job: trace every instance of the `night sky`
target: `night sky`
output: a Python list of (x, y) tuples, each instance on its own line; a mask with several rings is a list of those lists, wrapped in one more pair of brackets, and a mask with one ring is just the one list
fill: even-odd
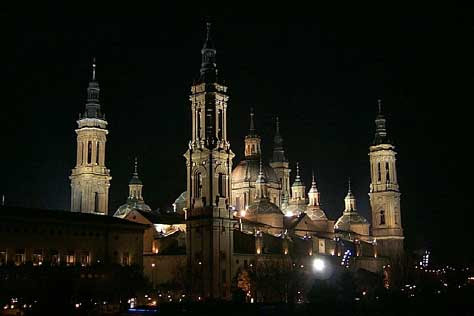
[(110, 210), (114, 210), (126, 201), (134, 156), (138, 157), (140, 178), (144, 181), (144, 200), (154, 209), (168, 207), (185, 188), (185, 153), (191, 132), (189, 95), (191, 83), (198, 77), (206, 17), (210, 15), (220, 77), (229, 88), (228, 133), (236, 164), (243, 158), (243, 141), (248, 129), (249, 108), (255, 107), (257, 132), (262, 136), (264, 158), (269, 159), (272, 148), (275, 116), (279, 116), (287, 155), (293, 169), (299, 160), (304, 180), (309, 190), (311, 169), (315, 170), (323, 206), (330, 218), (335, 219), (342, 213), (347, 187), (347, 178), (351, 177), (360, 213), (369, 218), (369, 170), (368, 147), (373, 139), (377, 99), (383, 99), (389, 134), (398, 150), (397, 166), (402, 199), (402, 218), (408, 249), (427, 247), (439, 258), (449, 262), (473, 260), (473, 196), (472, 157), (468, 152), (472, 145), (470, 108), (472, 104), (474, 24), (468, 10), (420, 10), (394, 13), (386, 8), (382, 12), (318, 11), (312, 16), (266, 14), (251, 17), (239, 15), (230, 10), (198, 10), (183, 14), (176, 10), (110, 15), (57, 15), (18, 16), (11, 12), (2, 14), (2, 50), (0, 132), (0, 194), (5, 194), (6, 205), (54, 209), (69, 209), (70, 197), (69, 175), (75, 164), (76, 120), (84, 108), (92, 57), (97, 57), (97, 77), (100, 83), (102, 108), (109, 124), (106, 163), (111, 172)]

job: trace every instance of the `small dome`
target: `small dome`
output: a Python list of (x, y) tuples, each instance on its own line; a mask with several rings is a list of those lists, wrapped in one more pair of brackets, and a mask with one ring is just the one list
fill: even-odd
[(142, 185), (143, 185), (142, 182), (137, 175), (135, 175), (130, 179), (129, 184)]
[(150, 212), (152, 211), (150, 207), (146, 204), (145, 204), (143, 200), (129, 199), (128, 199), (126, 204), (123, 205), (118, 208), (114, 215), (116, 217), (124, 218), (126, 216), (133, 210), (139, 210), (143, 211)]
[(308, 206), (306, 209), (306, 212), (309, 217), (313, 220), (328, 220), (328, 219), (325, 213), (321, 208), (312, 206)]
[(347, 231), (351, 231), (351, 227), (350, 226), (354, 224), (369, 224), (367, 220), (362, 216), (359, 213), (352, 211), (348, 212), (344, 212), (342, 216), (338, 219), (334, 227), (338, 230)]
[(278, 206), (268, 200), (268, 199), (264, 198), (256, 201), (249, 206), (247, 210), (248, 217), (249, 216), (254, 216), (266, 214), (274, 214), (283, 215), (282, 211), (278, 208)]
[(183, 191), (174, 202), (173, 205), (173, 211), (176, 212), (181, 212), (186, 205), (187, 199), (187, 191)]
[(292, 204), (290, 203), (283, 211), (285, 215), (286, 216), (290, 217), (291, 216), (298, 216), (306, 211), (306, 204)]
[[(251, 182), (255, 182), (259, 174), (260, 166), (259, 160), (253, 159), (247, 159), (241, 161), (235, 168), (232, 172), (232, 183), (246, 182), (250, 181)], [(278, 178), (273, 168), (267, 164), (265, 162), (262, 167), (265, 178), (267, 183), (271, 182), (275, 183), (279, 183)]]

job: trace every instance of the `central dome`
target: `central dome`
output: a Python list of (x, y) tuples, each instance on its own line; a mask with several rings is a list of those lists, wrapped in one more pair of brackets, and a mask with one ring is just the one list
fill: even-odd
[[(255, 159), (247, 159), (241, 161), (232, 172), (232, 183), (247, 182), (252, 182), (252, 183), (256, 181), (259, 173), (260, 168), (260, 164), (259, 160)], [(267, 164), (263, 164), (263, 171), (265, 178), (267, 182), (280, 183), (274, 169)]]
[(368, 224), (368, 221), (362, 216), (356, 212), (352, 211), (350, 212), (344, 212), (342, 216), (338, 219), (335, 225), (335, 229), (341, 230), (344, 231), (350, 231), (351, 229), (351, 224)]

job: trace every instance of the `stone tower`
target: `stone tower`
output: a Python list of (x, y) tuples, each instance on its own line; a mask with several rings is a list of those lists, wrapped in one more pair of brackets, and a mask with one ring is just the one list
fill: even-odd
[(279, 119), (277, 116), (276, 121), (276, 130), (274, 138), (273, 156), (270, 165), (275, 171), (280, 182), (281, 186), (281, 201), (282, 201), (280, 206), (285, 207), (287, 206), (290, 195), (290, 174), (291, 170), (289, 167), (289, 163), (285, 155), (283, 144), (283, 139), (280, 134), (280, 128)]
[(191, 88), (192, 135), (188, 150), (185, 154), (187, 171), (187, 192), (188, 196), (186, 208), (187, 232), (187, 261), (191, 287), (191, 293), (195, 294), (195, 299), (207, 299), (211, 298), (230, 299), (232, 254), (233, 242), (233, 216), (230, 209), (232, 160), (234, 156), (227, 138), (227, 118), (226, 114), (228, 97), (226, 93), (227, 87), (219, 83), (216, 65), (216, 51), (211, 41), (210, 32), (210, 23), (207, 23), (207, 36), (201, 52), (202, 60), (199, 78)]
[(369, 153), (370, 159), (371, 181), (369, 194), (372, 214), (372, 234), (377, 242), (378, 255), (396, 258), (403, 254), (403, 243), (404, 237), (401, 222), (400, 199), (400, 193), (397, 179), (395, 149), (387, 135), (386, 128), (386, 121), (381, 109), (381, 100), (378, 100), (378, 114), (375, 120), (376, 126), (376, 131), (374, 141)]
[(108, 209), (108, 199), (110, 183), (111, 178), (109, 169), (105, 167), (105, 155), (106, 135), (108, 134), (106, 116), (102, 114), (99, 99), (100, 90), (99, 85), (96, 79), (96, 65), (94, 59), (92, 67), (92, 79), (87, 90), (87, 99), (84, 114), (79, 114), (78, 125), (78, 129), (75, 130), (77, 135), (77, 152), (76, 165), (72, 172), (70, 177), (71, 183), (71, 211), (107, 215)]

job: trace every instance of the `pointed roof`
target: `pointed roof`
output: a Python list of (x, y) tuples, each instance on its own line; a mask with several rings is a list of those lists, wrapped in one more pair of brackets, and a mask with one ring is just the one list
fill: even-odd
[(283, 139), (281, 135), (280, 134), (280, 125), (279, 118), (277, 115), (276, 120), (276, 127), (274, 139), (273, 155), (272, 160), (274, 162), (287, 162), (288, 160), (286, 159), (283, 144)]
[(373, 144), (375, 145), (386, 144), (390, 144), (390, 141), (387, 135), (386, 124), (386, 120), (383, 114), (382, 109), (382, 100), (378, 98), (378, 112), (375, 120), (376, 130), (374, 139)]
[(84, 118), (98, 118), (102, 119), (103, 117), (101, 112), (101, 108), (99, 99), (100, 95), (100, 90), (98, 81), (96, 79), (96, 60), (94, 56), (92, 64), (92, 76), (91, 80), (87, 89), (87, 98), (84, 115)]
[(211, 39), (211, 23), (207, 21), (206, 26), (207, 29), (206, 34), (206, 38), (204, 42), (203, 47), (201, 50), (202, 59), (200, 73), (200, 81), (205, 82), (213, 82), (217, 80), (216, 54), (216, 50)]
[(258, 137), (258, 134), (257, 136), (255, 127), (254, 118), (254, 112), (253, 108), (250, 108), (250, 120), (249, 135), (248, 133), (247, 137)]
[(259, 172), (256, 182), (257, 183), (266, 183), (266, 179), (263, 171), (263, 166), (262, 159), (260, 159)]
[(312, 172), (312, 183), (309, 193), (318, 193), (318, 191), (316, 183), (314, 173), (314, 169)]
[(131, 180), (129, 182), (130, 185), (142, 185), (142, 181), (139, 179), (138, 174), (138, 162), (137, 157), (135, 157), (134, 164), (134, 172), (133, 172)]
[(293, 183), (292, 187), (295, 187), (304, 186), (304, 185), (300, 177), (299, 168), (299, 164), (297, 161), (296, 166), (296, 177), (294, 182)]

